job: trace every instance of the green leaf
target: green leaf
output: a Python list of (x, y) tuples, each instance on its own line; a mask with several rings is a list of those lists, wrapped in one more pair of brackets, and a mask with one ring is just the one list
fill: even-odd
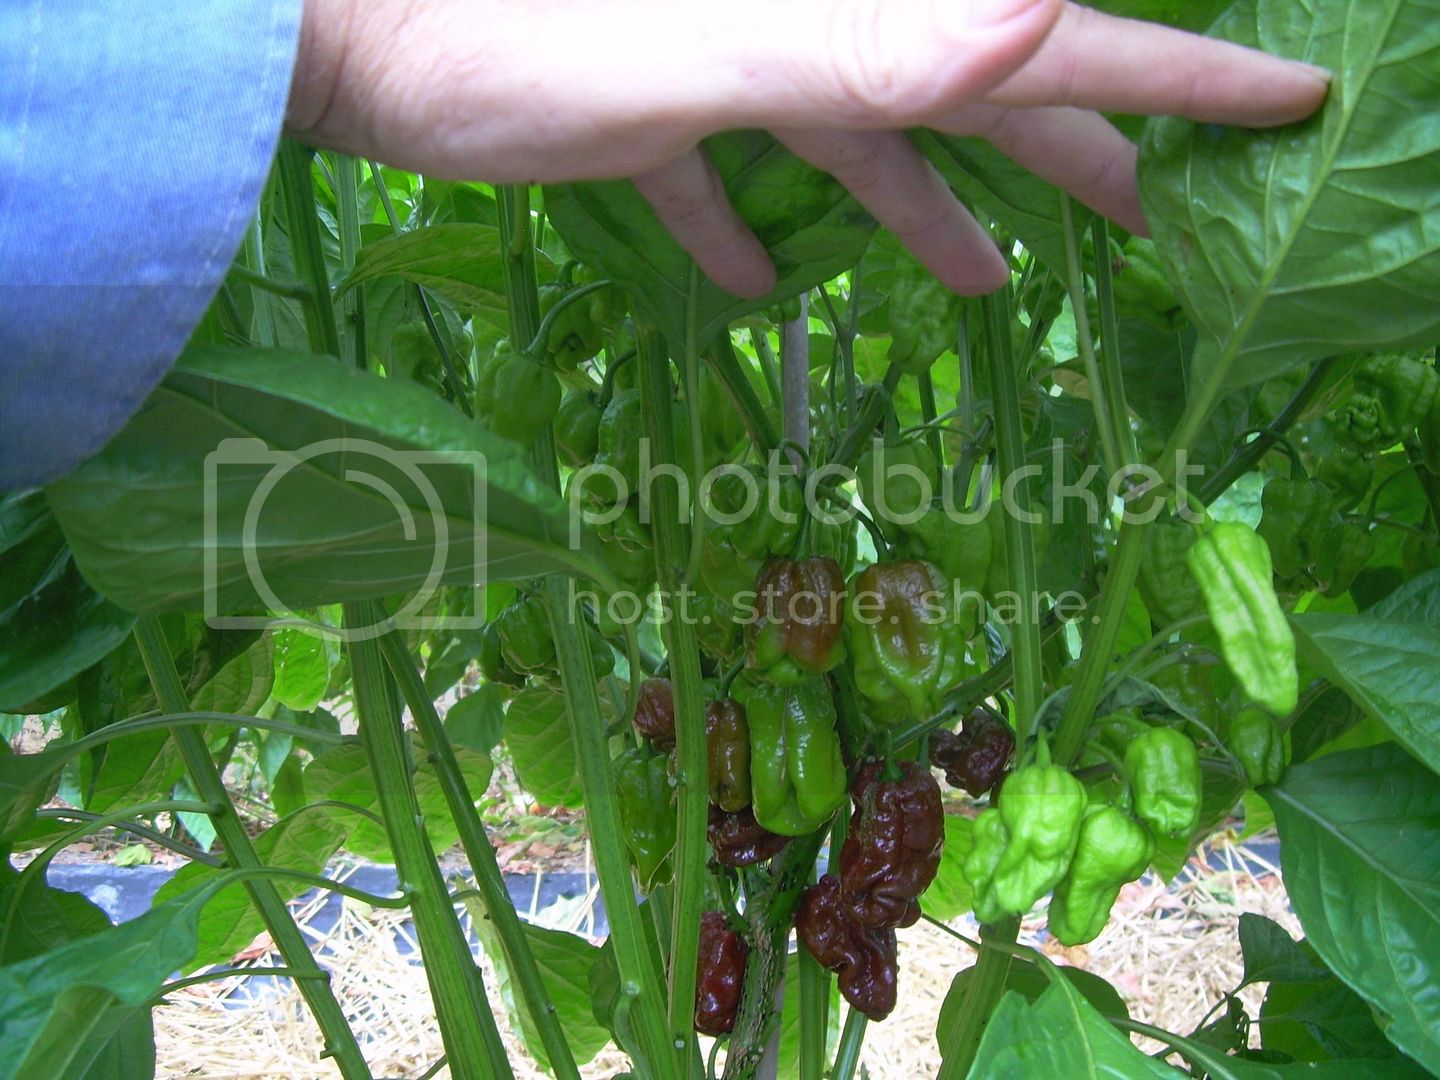
[(399, 276), (445, 296), (492, 324), (508, 327), (509, 318), (504, 281), (504, 262), (498, 227), (482, 224), (437, 224), (366, 244), (360, 251), (353, 270), (337, 289), (337, 296), (362, 283), (389, 276)]
[[(1065, 241), (1060, 212), (1061, 191), (1009, 159), (984, 139), (946, 135), (927, 130), (911, 131), (911, 140), (963, 201), (988, 216), (1024, 243), (1025, 247), (1063, 279), (1066, 273)], [(1092, 214), (1077, 203), (1073, 209), (1078, 227), (1086, 228)]]
[[(857, 263), (876, 224), (836, 180), (794, 157), (767, 134), (753, 130), (719, 134), (702, 144), (723, 184), (727, 199), (769, 252), (779, 276), (774, 291), (758, 299), (742, 299), (701, 278), (697, 313), (701, 341), (735, 320), (828, 280)], [(683, 342), (691, 260), (660, 222), (629, 180), (547, 186), (544, 191), (545, 205), (552, 223), (575, 256), (629, 289), (642, 309), (676, 343)]]
[[(310, 800), (329, 799), (352, 804), (378, 812), (378, 796), (363, 750), (358, 744), (350, 743), (326, 751), (311, 762), (304, 770), (304, 792)], [(420, 763), (413, 774), (413, 783), (433, 850), (441, 854), (457, 842), (459, 833), (434, 766), (425, 756), (422, 743), (412, 735), (412, 759)], [(378, 861), (389, 861), (393, 858), (386, 830), (367, 818), (337, 810), (335, 814), (344, 814), (347, 837), (344, 842), (347, 850), (356, 855)], [(493, 767), (490, 758), (456, 745), (454, 752), (472, 797), (479, 799), (488, 787)]]
[(1440, 902), (1440, 789), (1435, 775), (1393, 743), (1366, 749), (1331, 754), (1289, 769), (1282, 783), (1263, 792), (1274, 810), (1280, 832), (1282, 864), (1287, 890), (1313, 947), (1329, 967), (1366, 1000), (1390, 1018), (1384, 1032), (1391, 1041), (1428, 1068), (1440, 1072)]
[[(202, 891), (213, 897), (205, 907), (197, 927), (193, 962), (186, 970), (229, 961), (265, 929), (263, 920), (245, 888), (233, 886), (214, 891), (214, 883), (223, 879), (226, 869), (193, 862), (181, 868), (155, 895), (156, 906), (172, 900), (178, 903)], [(263, 831), (254, 841), (255, 851), (264, 864), (312, 873), (320, 873), (346, 837), (344, 827), (357, 818), (351, 814), (343, 823), (339, 814), (323, 808), (305, 808)], [(269, 879), (283, 899), (289, 900), (311, 886), (292, 878), (278, 875)]]
[(7, 1049), (0, 1057), (0, 1078), (85, 1076), (89, 1070), (85, 1055), (98, 1053), (103, 1047), (92, 1037), (116, 1032), (139, 1011), (148, 1012), (148, 1002), (175, 970), (186, 967), (196, 950), (198, 918), (211, 892), (207, 890), (173, 902), (155, 906), (139, 918), (79, 939), (43, 953), (0, 968), (0, 1042)]
[(1276, 981), (1268, 988), (1260, 1013), (1262, 1046), (1265, 1050), (1286, 1054), (1300, 1062), (1323, 1062), (1338, 1058), (1388, 1058), (1395, 1063), (1406, 1061), (1386, 1039), (1376, 1022), (1376, 1015), (1360, 996), (1333, 975), (1327, 974), (1327, 978), (1309, 982)]
[[(328, 358), (272, 351), (206, 349), (188, 354), (106, 449), (49, 489), (52, 504), (86, 578), (118, 604), (142, 612), (183, 609), (249, 614), (275, 606), (260, 594), (246, 562), (247, 551), (276, 598), (294, 610), (342, 600), (415, 592), (421, 603), (438, 584), (472, 585), (479, 580), (590, 568), (589, 559), (569, 546), (569, 516), (562, 499), (533, 473), (528, 450), (491, 434), (422, 388), (404, 381), (383, 379)], [(296, 456), (329, 440), (353, 440), (303, 460)], [(215, 591), (206, 609), (207, 557)], [(207, 491), (213, 516), (211, 543), (207, 544)], [(244, 538), (248, 514), (255, 539)]]
[(1399, 741), (1436, 771), (1440, 771), (1440, 621), (1433, 620), (1432, 598), (1440, 592), (1440, 578), (1434, 578), (1436, 584), (1418, 591), (1410, 590), (1396, 602), (1357, 616), (1307, 612), (1290, 617), (1302, 655), (1327, 679), (1344, 690), (1365, 712), (1387, 726)]
[[(1117, 991), (1103, 978), (1088, 971), (1072, 967), (1060, 967), (1060, 973), (1087, 1002), (1103, 1016), (1121, 1018), (1129, 1017), (1128, 1009)], [(1006, 990), (1015, 993), (1033, 1005), (1048, 990), (1051, 980), (1034, 961), (1012, 958), (1005, 985)], [(961, 1008), (974, 971), (973, 966), (956, 973), (939, 1010), (936, 1030), (940, 1032), (949, 1030), (955, 1023), (955, 1013)]]
[(451, 706), (444, 717), (444, 728), (453, 744), (480, 754), (488, 754), (500, 741), (503, 735), (505, 695), (494, 684), (483, 684)]
[(583, 799), (564, 695), (545, 686), (531, 686), (515, 696), (510, 703), (504, 717), (504, 736), (519, 782), (541, 805), (580, 808)]
[(971, 910), (973, 906), (973, 891), (961, 868), (973, 845), (973, 819), (956, 814), (946, 814), (944, 844), (941, 861), (934, 882), (921, 896), (919, 901), (923, 914), (945, 923)]
[(5, 845), (24, 830), (34, 819), (34, 811), (46, 802), (54, 792), (59, 771), (71, 757), (68, 746), (52, 746), (33, 754), (16, 754), (11, 750), (7, 741), (0, 740), (0, 845)]
[(1228, 385), (1244, 385), (1333, 353), (1432, 345), (1440, 333), (1440, 204), (1434, 199), (1440, 128), (1430, 122), (1434, 103), (1433, 71), (1440, 56), (1440, 5), (1434, 0), (1354, 0), (1325, 4), (1269, 4), (1240, 0), (1214, 25), (1214, 36), (1322, 66), (1335, 72), (1328, 101), (1319, 115), (1301, 124), (1261, 132), (1160, 118), (1147, 125), (1140, 166), (1141, 199), (1159, 251), (1186, 307), (1206, 336), (1213, 375)]
[(1068, 979), (1052, 982), (1032, 1004), (1019, 992), (1007, 992), (988, 1022), (969, 1076), (973, 1080), (1024, 1077), (1063, 1077), (1067, 1080), (1094, 1077), (1157, 1078), (1174, 1079), (1172, 1068), (1146, 1056), (1091, 1006)]
[(1244, 960), (1244, 975), (1240, 988), (1259, 982), (1306, 982), (1321, 981), (1331, 977), (1330, 971), (1296, 942), (1279, 924), (1263, 916), (1246, 912), (1239, 915), (1238, 934)]
[(276, 629), (272, 635), (274, 651), (274, 683), (271, 692), (277, 702), (297, 712), (305, 712), (315, 708), (323, 700), (330, 678), (329, 656), (325, 643), (318, 635), (298, 629)]
[(1203, 31), (1228, 5), (1228, 0), (1093, 0), (1087, 6), (1121, 17), (1157, 22), (1191, 31)]
[[(586, 1064), (611, 1042), (611, 1032), (596, 1020), (591, 1005), (591, 971), (600, 957), (601, 949), (574, 934), (522, 923), (525, 939), (539, 970), (541, 981), (553, 1007), (577, 1065)], [(511, 1020), (512, 1027), (518, 1026), (527, 1049), (543, 1070), (551, 1067), (541, 1039), (530, 1017), (529, 1010), (519, 1006), (517, 990), (497, 934), (492, 927), (481, 902), (473, 896), (466, 898), (465, 904), (487, 954), (495, 965), (499, 991)]]
[(29, 713), (31, 703), (77, 676), (122, 643), (134, 624), (134, 617), (99, 595), (80, 576), (44, 495), (39, 490), (0, 497), (0, 712)]
[(193, 696), (191, 707), (197, 711), (225, 712), (240, 715), (253, 715), (270, 696), (275, 676), (271, 639), (261, 636), (247, 650), (229, 662)]

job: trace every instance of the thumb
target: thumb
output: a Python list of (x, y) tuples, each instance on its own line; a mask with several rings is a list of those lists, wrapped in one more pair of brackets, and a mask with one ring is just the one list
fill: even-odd
[(718, 127), (797, 127), (896, 128), (914, 124), (979, 98), (1025, 63), (1044, 41), (1066, 5), (1062, 0), (837, 0), (741, 0), (731, 8), (726, 24), (765, 25), (768, 31), (760, 38), (733, 35), (738, 51), (731, 61), (733, 80), (715, 80)]

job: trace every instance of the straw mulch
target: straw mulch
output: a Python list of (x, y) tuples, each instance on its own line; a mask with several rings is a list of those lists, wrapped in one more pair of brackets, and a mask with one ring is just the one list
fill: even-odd
[[(1228, 867), (1217, 871), (1192, 863), (1169, 888), (1149, 879), (1126, 887), (1107, 930), (1089, 946), (1066, 950), (1049, 943), (1044, 950), (1055, 961), (1088, 968), (1113, 983), (1137, 1019), (1186, 1033), (1239, 979), (1242, 968), (1235, 923), (1242, 911), (1268, 915), (1298, 937), (1301, 929), (1288, 907), (1277, 867), (1251, 874), (1234, 843), (1221, 838), (1216, 846)], [(155, 1013), (160, 1077), (333, 1077), (338, 1071), (319, 1057), (323, 1047), (298, 993), (285, 981), (248, 1005), (241, 978), (198, 985), (173, 994)], [(314, 945), (326, 948), (335, 992), (346, 1009), (376, 1076), (418, 1078), (440, 1058), (443, 1049), (430, 1009), (423, 971), (396, 944), (406, 933), (401, 914), (348, 903), (338, 924), (322, 937), (311, 932)], [(954, 974), (973, 962), (973, 953), (953, 938), (924, 922), (901, 933), (901, 991), (898, 1011), (868, 1033), (864, 1062), (874, 1080), (906, 1080), (935, 1074), (940, 1062), (934, 1040), (935, 1017)], [(496, 975), (487, 960), (482, 966), (517, 1078), (544, 1077), (525, 1053), (495, 995)], [(581, 1070), (586, 1077), (609, 1077), (626, 1068), (626, 1058), (611, 1047)], [(1026, 922), (1021, 941), (1035, 945), (1044, 917)], [(1242, 994), (1253, 1017), (1264, 988), (1258, 985)], [(280, 963), (273, 953), (250, 961), (259, 965)], [(957, 922), (957, 928), (973, 937), (973, 927)], [(577, 917), (565, 929), (581, 929)]]

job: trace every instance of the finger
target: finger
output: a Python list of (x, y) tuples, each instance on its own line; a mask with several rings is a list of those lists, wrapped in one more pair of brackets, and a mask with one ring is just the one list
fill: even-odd
[(1197, 121), (1263, 127), (1292, 122), (1310, 115), (1322, 104), (1328, 89), (1328, 74), (1321, 69), (1159, 25), (1118, 18), (1070, 2), (1049, 37), (1024, 66), (984, 97), (988, 103), (1007, 106), (1071, 105), (1095, 110), (1152, 115), (1181, 115)]
[(773, 134), (795, 154), (835, 178), (948, 288), (963, 295), (977, 295), (996, 290), (1008, 280), (1008, 265), (984, 228), (959, 204), (948, 186), (901, 132), (851, 132), (779, 130)]
[[(973, 100), (1008, 77), (1036, 51), (1063, 8), (1062, 0), (794, 0), (778, 4), (771, 0), (734, 0), (720, 17), (736, 28), (725, 36), (734, 40), (724, 63), (707, 67), (711, 77), (700, 89), (711, 97), (717, 127), (854, 128), (878, 129), (913, 126), (937, 111)], [(763, 21), (768, 31), (759, 37), (744, 30)]]
[(1149, 235), (1140, 206), (1136, 173), (1137, 148), (1116, 128), (1096, 112), (1066, 108), (1034, 108), (1019, 110), (978, 104), (958, 110), (935, 125), (941, 130), (955, 134), (980, 136), (1027, 170), (1067, 191), (1079, 201), (1133, 233)]
[(632, 177), (634, 184), (676, 241), (693, 257), (702, 271), (715, 283), (738, 296), (761, 297), (776, 287), (776, 272), (767, 252), (729, 203), (721, 181), (707, 158), (695, 148), (670, 162)]

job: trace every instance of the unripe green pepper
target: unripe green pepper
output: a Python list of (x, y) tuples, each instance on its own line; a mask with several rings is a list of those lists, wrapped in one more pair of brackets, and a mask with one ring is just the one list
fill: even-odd
[(556, 449), (563, 461), (573, 468), (578, 468), (593, 460), (598, 450), (600, 424), (603, 412), (591, 392), (577, 389), (567, 392), (561, 401), (552, 426)]
[(905, 252), (897, 255), (888, 302), (891, 343), (887, 359), (908, 374), (922, 374), (944, 353), (956, 347), (962, 301), (921, 264)]
[(939, 492), (937, 462), (927, 443), (922, 439), (913, 439), (886, 446), (877, 439), (862, 454), (855, 470), (859, 492), (886, 541), (898, 541), (904, 528), (919, 521)]
[(741, 559), (762, 560), (772, 556), (788, 555), (794, 547), (803, 522), (804, 496), (797, 477), (789, 475), (771, 478), (765, 466), (751, 465), (743, 468), (732, 468), (716, 476), (708, 491), (705, 541), (730, 550)]
[[(548, 359), (561, 371), (572, 371), (582, 362), (596, 355), (603, 343), (603, 335), (590, 314), (590, 301), (583, 298), (567, 304), (556, 316), (550, 327), (545, 346)], [(572, 289), (559, 284), (541, 286), (539, 293), (540, 311), (543, 320)]]
[(514, 671), (528, 674), (542, 672), (552, 668), (555, 663), (555, 650), (548, 618), (543, 604), (537, 597), (527, 597), (519, 600), (498, 615), (495, 621), (504, 660)]
[(990, 531), (983, 522), (963, 523), (954, 520), (942, 506), (931, 506), (915, 524), (902, 527), (899, 542), (892, 544), (891, 553), (898, 559), (910, 558), (922, 559), (935, 565), (950, 582), (977, 593), (983, 592), (992, 556), (992, 539)]
[(1125, 750), (1124, 765), (1132, 790), (1135, 814), (1159, 833), (1176, 838), (1188, 837), (1198, 824), (1202, 795), (1202, 782), (1198, 754), (1194, 743), (1180, 731), (1172, 728), (1154, 728), (1132, 740)]
[(481, 367), (476, 388), (477, 413), (490, 429), (503, 437), (522, 444), (532, 443), (554, 420), (560, 403), (561, 391), (559, 383), (553, 374), (529, 358), (514, 351), (506, 341), (498, 342), (492, 355)]
[(1342, 513), (1349, 511), (1361, 502), (1369, 492), (1374, 472), (1373, 458), (1341, 445), (1334, 444), (1318, 457), (1314, 471), (1314, 477), (1329, 489), (1334, 509)]
[(819, 677), (786, 686), (763, 682), (738, 682), (734, 691), (744, 704), (749, 730), (752, 807), (756, 821), (770, 832), (785, 836), (800, 836), (814, 831), (834, 814), (846, 798), (846, 776), (836, 729), (837, 714), (827, 682)]
[(1240, 763), (1252, 788), (1278, 783), (1283, 775), (1285, 764), (1284, 740), (1273, 718), (1259, 709), (1247, 708), (1233, 715), (1224, 727), (1223, 736), (1227, 747)]
[(477, 660), (479, 671), (486, 682), (509, 688), (524, 687), (526, 676), (511, 669), (504, 659), (498, 624), (492, 621), (485, 626), (481, 633), (479, 654)]
[(1087, 809), (1069, 872), (1055, 889), (1048, 913), (1049, 932), (1063, 945), (1073, 946), (1092, 941), (1103, 929), (1122, 885), (1139, 877), (1154, 859), (1155, 841), (1145, 827), (1114, 806), (1099, 804)]
[(624, 751), (613, 762), (623, 834), (635, 868), (640, 891), (647, 894), (657, 885), (664, 884), (672, 876), (668, 858), (676, 843), (676, 819), (673, 807), (673, 794), (666, 756), (652, 755), (637, 747)]
[(1299, 699), (1294, 636), (1275, 595), (1270, 552), (1265, 542), (1249, 527), (1239, 522), (1220, 522), (1192, 546), (1187, 558), (1192, 573), (1200, 586), (1227, 665), (1247, 695), (1275, 715), (1290, 713)]
[(957, 612), (951, 586), (934, 566), (919, 559), (869, 566), (850, 579), (843, 633), (854, 664), (855, 688), (869, 701), (882, 708), (884, 719), (927, 718), (937, 710), (941, 697), (960, 682), (967, 671), (966, 644), (978, 627), (978, 608), (973, 600)]
[(1145, 531), (1146, 551), (1140, 565), (1137, 582), (1141, 597), (1155, 625), (1162, 628), (1205, 610), (1204, 599), (1187, 566), (1186, 557), (1198, 534), (1193, 525), (1179, 518), (1162, 518), (1150, 524)]
[(1068, 870), (1078, 840), (1087, 800), (1083, 786), (1062, 767), (1033, 765), (1013, 772), (1001, 787), (998, 806), (982, 811), (975, 823), (974, 844), (961, 869), (974, 890), (975, 915), (983, 923), (993, 922), (1004, 915), (1021, 915), (1062, 880)]
[(1113, 294), (1118, 313), (1123, 317), (1133, 317), (1150, 323), (1160, 329), (1172, 330), (1182, 316), (1181, 305), (1167, 276), (1153, 240), (1131, 235), (1123, 246), (1123, 259), (1113, 273)]
[(602, 414), (597, 433), (596, 465), (614, 468), (624, 480), (628, 488), (628, 494), (634, 496), (639, 486), (640, 462), (640, 437), (643, 431), (639, 390), (617, 391)]
[(1355, 373), (1355, 385), (1373, 396), (1380, 407), (1382, 442), (1391, 443), (1403, 439), (1426, 415), (1440, 398), (1440, 379), (1431, 363), (1417, 356), (1401, 354), (1386, 354), (1368, 358)]
[(735, 813), (751, 803), (750, 739), (745, 708), (736, 699), (726, 698), (707, 703), (705, 711), (710, 801), (726, 812)]
[(1309, 571), (1332, 539), (1332, 503), (1329, 491), (1324, 484), (1312, 479), (1292, 479), (1274, 478), (1267, 483), (1262, 493), (1262, 518), (1257, 530), (1269, 548), (1274, 571), (1284, 580), (1292, 580)]

